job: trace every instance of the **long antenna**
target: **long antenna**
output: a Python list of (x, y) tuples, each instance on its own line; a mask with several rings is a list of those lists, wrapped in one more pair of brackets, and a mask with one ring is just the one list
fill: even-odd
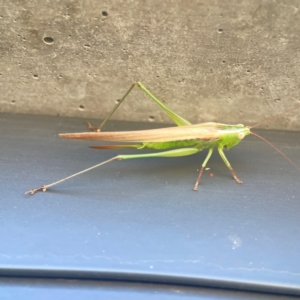
[(290, 159), (281, 151), (275, 146), (270, 142), (261, 136), (255, 133), (251, 132), (249, 133), (261, 139), (271, 146), (272, 147), (285, 158), (298, 170), (300, 171), (300, 167), (298, 166)]
[(284, 111), (284, 112), (271, 117), (264, 120), (260, 122), (259, 123), (252, 126), (246, 126), (249, 128), (253, 128), (258, 126), (264, 123), (269, 122), (269, 121), (277, 118), (285, 114), (293, 111), (300, 108), (300, 106), (296, 106), (298, 107), (295, 107), (286, 111)]

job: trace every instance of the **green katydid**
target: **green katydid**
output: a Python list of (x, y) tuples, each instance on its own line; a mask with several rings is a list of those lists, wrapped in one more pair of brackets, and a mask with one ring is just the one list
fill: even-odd
[[(38, 188), (29, 190), (26, 194), (34, 194), (39, 191), (45, 191), (49, 188), (65, 181), (115, 160), (119, 160), (154, 157), (175, 157), (191, 155), (208, 148), (208, 153), (201, 167), (193, 189), (197, 191), (203, 171), (213, 152), (214, 148), (217, 148), (220, 155), (225, 164), (229, 169), (234, 179), (238, 183), (243, 183), (238, 178), (225, 155), (222, 149), (229, 149), (237, 144), (246, 136), (250, 134), (257, 136), (265, 141), (273, 147), (294, 165), (294, 163), (289, 159), (278, 149), (261, 137), (250, 131), (250, 129), (277, 117), (283, 114), (277, 115), (253, 126), (245, 126), (241, 124), (236, 125), (232, 125), (210, 122), (193, 125), (188, 121), (172, 111), (160, 101), (147, 89), (139, 82), (134, 82), (129, 89), (104, 120), (99, 127), (95, 128), (88, 122), (88, 126), (94, 132), (74, 133), (70, 133), (60, 134), (60, 137), (68, 139), (91, 140), (95, 140), (119, 142), (131, 142), (135, 144), (112, 145), (92, 146), (90, 148), (103, 149), (120, 149), (124, 148), (145, 149), (158, 149), (179, 148), (160, 152), (141, 154), (133, 154), (119, 155), (72, 175), (55, 182), (43, 186)], [(172, 127), (157, 129), (137, 131), (105, 132), (101, 131), (105, 124), (136, 85), (163, 109), (178, 127)], [(282, 113), (284, 114), (299, 108), (299, 106)]]

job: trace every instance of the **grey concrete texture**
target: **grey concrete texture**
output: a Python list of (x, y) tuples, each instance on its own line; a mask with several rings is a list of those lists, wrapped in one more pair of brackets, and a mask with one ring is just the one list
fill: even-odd
[[(139, 80), (171, 109), (193, 123), (213, 121), (233, 124), (240, 123), (252, 125), (268, 117), (300, 105), (300, 4), (299, 0), (257, 0), (253, 1), (243, 0), (222, 1), (218, 0), (188, 1), (131, 1), (117, 0), (113, 1), (89, 0), (50, 1), (42, 0), (0, 0), (0, 74), (0, 112), (72, 116), (103, 119), (134, 81)], [(141, 91), (136, 88), (112, 118), (120, 120), (170, 122), (166, 114)], [(267, 128), (300, 130), (300, 109), (261, 126)]]

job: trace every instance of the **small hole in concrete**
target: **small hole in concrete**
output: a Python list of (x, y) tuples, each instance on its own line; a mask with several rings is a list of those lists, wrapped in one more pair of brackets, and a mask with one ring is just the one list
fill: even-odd
[(14, 100), (12, 100), (11, 103), (14, 104), (17, 102)]
[(116, 104), (120, 102), (121, 100), (122, 99), (117, 99), (116, 102)]
[(38, 79), (38, 74), (34, 74), (33, 77), (34, 79)]
[(247, 70), (248, 74), (250, 71), (251, 70)]
[(84, 110), (85, 108), (85, 106), (83, 105), (79, 105), (79, 110)]
[(86, 48), (90, 48), (90, 45), (89, 44), (85, 44), (84, 47)]
[(153, 116), (149, 116), (148, 120), (151, 122), (153, 122), (155, 119), (155, 117)]
[(223, 32), (223, 29), (219, 28), (221, 29), (218, 29), (218, 32), (221, 33)]
[(54, 43), (54, 39), (51, 37), (44, 37), (43, 42), (44, 40), (44, 43), (49, 45)]
[(106, 17), (108, 16), (108, 13), (106, 11), (102, 11), (102, 15)]
[(226, 63), (225, 59), (224, 61), (223, 59), (222, 63)]

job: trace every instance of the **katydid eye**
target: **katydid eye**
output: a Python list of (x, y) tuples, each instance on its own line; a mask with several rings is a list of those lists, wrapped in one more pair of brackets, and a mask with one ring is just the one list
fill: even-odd
[(240, 132), (238, 135), (238, 137), (241, 141), (245, 136), (244, 132)]

